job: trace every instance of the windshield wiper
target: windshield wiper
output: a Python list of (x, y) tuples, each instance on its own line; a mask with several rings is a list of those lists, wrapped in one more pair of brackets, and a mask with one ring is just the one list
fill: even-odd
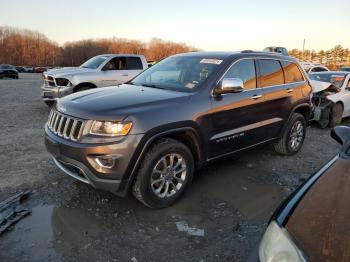
[(155, 88), (160, 89), (164, 89), (166, 88), (162, 87), (152, 84), (140, 84), (141, 86)]

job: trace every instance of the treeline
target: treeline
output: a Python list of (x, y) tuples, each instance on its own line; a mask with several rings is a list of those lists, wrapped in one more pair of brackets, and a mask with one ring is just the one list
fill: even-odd
[(299, 59), (302, 61), (320, 63), (326, 65), (331, 68), (336, 68), (340, 65), (346, 64), (350, 64), (350, 49), (348, 48), (344, 48), (340, 45), (336, 45), (335, 47), (329, 50), (322, 50), (318, 51), (312, 50), (306, 50), (302, 51), (297, 49), (293, 49), (289, 51), (290, 55)]
[(36, 31), (21, 29), (5, 26), (0, 26), (0, 64), (4, 63), (13, 65), (32, 66), (78, 66), (88, 59), (96, 55), (108, 53), (117, 53), (144, 54), (148, 60), (153, 60), (158, 61), (170, 55), (186, 52), (198, 50), (183, 43), (177, 43), (154, 38), (148, 43), (136, 40), (132, 40), (121, 38), (91, 39), (72, 42), (68, 42), (61, 46), (47, 38), (44, 34)]

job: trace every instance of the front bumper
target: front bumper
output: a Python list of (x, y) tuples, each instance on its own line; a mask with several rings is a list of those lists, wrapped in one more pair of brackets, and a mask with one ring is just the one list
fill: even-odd
[[(136, 149), (143, 135), (129, 135), (119, 142), (106, 144), (82, 144), (64, 139), (55, 135), (45, 126), (45, 143), (47, 151), (51, 154), (55, 163), (63, 172), (76, 179), (92, 186), (97, 189), (100, 189), (108, 191), (120, 196), (124, 196), (127, 194), (129, 181), (128, 181), (131, 177), (128, 170), (131, 170), (130, 165), (132, 165), (131, 160)], [(95, 158), (108, 155), (116, 155), (118, 156), (112, 169), (99, 166)]]
[(41, 88), (41, 98), (45, 101), (55, 101), (60, 98), (70, 94), (73, 93), (73, 86), (66, 87), (60, 86), (48, 87), (50, 86), (43, 85)]

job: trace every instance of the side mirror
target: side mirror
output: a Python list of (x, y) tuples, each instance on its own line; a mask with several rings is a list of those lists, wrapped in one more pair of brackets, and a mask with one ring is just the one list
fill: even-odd
[(244, 89), (243, 82), (241, 79), (237, 78), (224, 78), (214, 90), (214, 95), (221, 96), (219, 95), (230, 93), (238, 93), (243, 91)]
[(346, 142), (350, 140), (350, 127), (344, 126), (336, 126), (336, 127), (332, 129), (331, 133), (331, 137), (335, 140), (340, 144), (342, 145), (346, 144)]

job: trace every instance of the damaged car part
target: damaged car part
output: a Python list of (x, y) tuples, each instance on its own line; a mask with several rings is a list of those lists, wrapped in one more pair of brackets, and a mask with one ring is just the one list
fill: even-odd
[(350, 81), (348, 73), (340, 72), (321, 72), (317, 73), (309, 74), (310, 79), (310, 83), (313, 88), (313, 95), (312, 99), (313, 109), (313, 117), (310, 119), (317, 122), (323, 129), (328, 126), (333, 127), (341, 123), (342, 118), (350, 116)]

